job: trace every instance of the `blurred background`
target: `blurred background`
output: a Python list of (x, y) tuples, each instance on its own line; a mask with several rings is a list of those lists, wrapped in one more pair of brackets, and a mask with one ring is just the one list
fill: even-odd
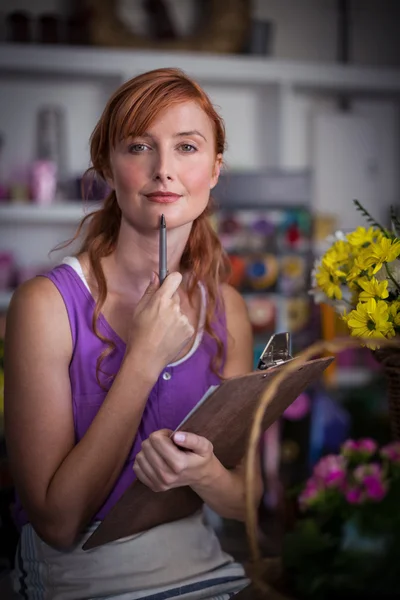
[[(48, 254), (53, 247), (72, 236), (80, 219), (104, 197), (105, 188), (99, 181), (84, 202), (81, 193), (82, 175), (89, 165), (88, 140), (110, 94), (124, 81), (141, 72), (164, 66), (180, 67), (202, 84), (223, 116), (227, 130), (226, 169), (214, 193), (218, 206), (213, 220), (232, 261), (233, 283), (246, 298), (255, 334), (254, 365), (271, 332), (291, 331), (294, 353), (318, 339), (344, 333), (330, 309), (315, 305), (308, 293), (313, 263), (326, 247), (326, 237), (338, 229), (345, 231), (365, 223), (352, 202), (355, 197), (384, 225), (388, 225), (390, 206), (399, 207), (400, 121), (400, 2), (393, 0), (69, 0), (2, 0), (0, 13), (0, 337), (4, 337), (5, 317), (12, 292), (20, 283), (57, 263), (67, 251)], [(336, 450), (345, 437), (370, 435), (380, 440), (389, 434), (384, 380), (369, 350), (342, 352), (321, 383), (306, 392), (265, 436), (264, 476), (269, 483), (264, 502), (266, 512), (276, 509), (283, 490), (300, 480), (322, 454)], [(0, 479), (3, 506), (9, 507), (11, 484), (3, 440)]]

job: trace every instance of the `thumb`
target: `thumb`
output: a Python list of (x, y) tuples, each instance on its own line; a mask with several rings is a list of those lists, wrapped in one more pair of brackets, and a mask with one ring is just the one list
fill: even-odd
[(173, 439), (174, 443), (180, 447), (191, 451), (200, 456), (206, 457), (213, 452), (213, 446), (211, 442), (204, 437), (192, 433), (182, 432), (179, 431), (173, 435)]
[(160, 284), (158, 275), (154, 272), (153, 271), (152, 276), (152, 277), (149, 284), (144, 293), (137, 306), (138, 307), (140, 307), (146, 304), (154, 294), (156, 290), (160, 287)]

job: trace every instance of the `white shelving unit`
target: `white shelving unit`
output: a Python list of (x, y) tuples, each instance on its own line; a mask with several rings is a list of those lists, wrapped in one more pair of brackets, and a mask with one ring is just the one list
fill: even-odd
[(97, 206), (95, 203), (91, 203), (75, 202), (71, 201), (70, 203), (67, 202), (45, 206), (30, 204), (6, 204), (0, 205), (0, 225), (37, 224), (51, 224), (55, 225), (66, 224), (76, 224), (86, 215), (96, 210)]
[(260, 57), (233, 56), (190, 53), (120, 50), (116, 49), (38, 46), (28, 46), (21, 44), (0, 44), (0, 73), (24, 76), (32, 76), (43, 75), (49, 78), (82, 77), (109, 79), (128, 79), (142, 72), (162, 67), (178, 67), (202, 81), (208, 83), (263, 86), (268, 85), (277, 85), (290, 86), (294, 89), (317, 91), (363, 93), (371, 92), (384, 94), (400, 93), (400, 70), (385, 68), (373, 68), (320, 63), (309, 64), (293, 61), (267, 59)]
[[(231, 169), (256, 171), (271, 168), (298, 170), (312, 168), (312, 155), (305, 157), (310, 147), (310, 116), (313, 110), (336, 107), (338, 97), (345, 94), (356, 102), (375, 98), (397, 102), (400, 96), (400, 69), (374, 68), (319, 63), (307, 63), (258, 57), (130, 50), (13, 44), (0, 44), (0, 83), (2, 90), (0, 101), (0, 130), (6, 137), (3, 168), (7, 168), (14, 159), (30, 161), (35, 133), (35, 121), (38, 108), (47, 103), (64, 105), (67, 115), (67, 134), (71, 176), (79, 177), (88, 168), (88, 139), (108, 97), (119, 84), (141, 72), (163, 67), (179, 67), (204, 86), (224, 118), (228, 136), (227, 164)], [(58, 243), (72, 236), (79, 221), (94, 205), (71, 201), (46, 207), (31, 205), (0, 205), (0, 250), (12, 249), (18, 263), (29, 266), (35, 261), (47, 260), (48, 251)], [(9, 293), (0, 297), (0, 306), (7, 306)], [(387, 128), (396, 129), (388, 122)]]

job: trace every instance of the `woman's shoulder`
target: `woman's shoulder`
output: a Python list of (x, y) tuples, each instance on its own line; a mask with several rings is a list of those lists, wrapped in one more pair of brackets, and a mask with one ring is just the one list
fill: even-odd
[(222, 298), (224, 305), (227, 320), (234, 318), (241, 318), (248, 319), (248, 311), (246, 303), (243, 297), (232, 285), (226, 283), (222, 283), (220, 289)]
[[(22, 306), (27, 309), (35, 312), (42, 307), (49, 311), (49, 319), (58, 310), (65, 310), (65, 294), (71, 286), (76, 278), (70, 273), (76, 269), (69, 269), (67, 261), (64, 265), (64, 259), (62, 262), (41, 272), (41, 273), (19, 285), (12, 296), (10, 308)], [(53, 310), (49, 310), (52, 306)]]
[(55, 330), (60, 335), (64, 329), (68, 336), (68, 320), (64, 302), (60, 294), (49, 278), (45, 277), (37, 276), (21, 284), (13, 294), (7, 313), (7, 327), (11, 328), (13, 324), (19, 329), (28, 329), (31, 331), (35, 330), (39, 336), (44, 336), (48, 330), (50, 337)]
[(42, 307), (45, 308), (59, 304), (62, 306), (60, 295), (51, 280), (47, 277), (40, 276), (36, 276), (21, 284), (14, 292), (12, 296), (9, 308), (9, 311), (16, 310), (21, 308), (34, 311)]

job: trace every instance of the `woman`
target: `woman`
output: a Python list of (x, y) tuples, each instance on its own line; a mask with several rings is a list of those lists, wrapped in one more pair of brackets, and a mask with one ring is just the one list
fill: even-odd
[[(15, 570), (16, 589), (25, 598), (80, 599), (86, 598), (159, 599), (229, 598), (248, 584), (241, 566), (221, 550), (215, 534), (199, 514), (84, 552), (81, 546), (136, 477), (155, 492), (188, 485), (216, 512), (227, 518), (244, 520), (244, 489), (243, 466), (228, 472), (216, 458), (209, 440), (190, 433), (168, 436), (213, 383), (252, 370), (252, 340), (250, 324), (242, 297), (223, 281), (225, 261), (221, 246), (208, 220), (210, 193), (219, 178), (225, 142), (223, 123), (203, 90), (177, 69), (161, 69), (135, 77), (118, 89), (109, 101), (91, 137), (91, 158), (94, 171), (108, 183), (111, 191), (100, 210), (86, 218), (84, 242), (77, 256), (68, 257), (55, 269), (22, 285), (14, 294), (8, 314), (6, 343), (5, 418), (7, 445), (17, 492), (16, 518), (21, 530)], [(168, 276), (161, 286), (157, 276), (159, 255), (158, 232), (161, 214), (165, 214), (168, 230)]]

